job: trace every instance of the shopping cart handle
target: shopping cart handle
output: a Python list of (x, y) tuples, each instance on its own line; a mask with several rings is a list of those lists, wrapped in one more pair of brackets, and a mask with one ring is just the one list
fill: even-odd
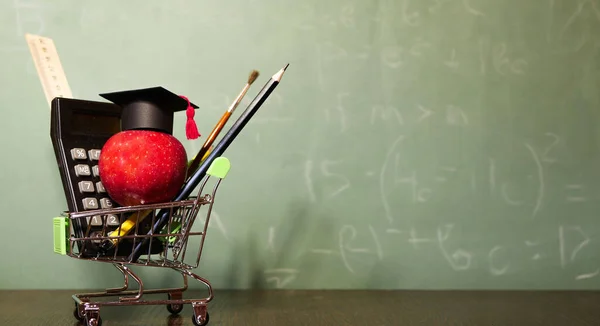
[(230, 162), (226, 157), (217, 157), (210, 166), (207, 172), (208, 175), (222, 179), (224, 179), (228, 173), (231, 167)]

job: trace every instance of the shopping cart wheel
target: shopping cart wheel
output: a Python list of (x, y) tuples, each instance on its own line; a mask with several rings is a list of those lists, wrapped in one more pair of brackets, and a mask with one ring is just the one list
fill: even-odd
[(199, 326), (205, 326), (208, 324), (209, 320), (209, 314), (210, 313), (206, 312), (205, 318), (203, 318), (194, 314), (192, 317), (192, 321), (194, 325)]
[(98, 315), (95, 317), (89, 316), (91, 315), (86, 315), (85, 318), (85, 325), (88, 326), (101, 326), (102, 324), (102, 320), (100, 316)]
[(181, 304), (167, 304), (167, 309), (170, 313), (175, 315), (180, 313), (183, 309), (183, 305)]
[[(170, 313), (175, 315), (180, 313), (183, 309), (184, 308), (183, 304), (167, 304), (167, 309)], [(180, 292), (176, 292), (172, 293), (168, 293), (168, 299), (171, 300), (181, 300), (182, 298), (182, 293)]]
[(81, 309), (80, 311), (79, 306), (75, 301), (75, 308), (73, 313), (75, 318), (80, 321), (83, 321), (84, 317), (81, 314)]

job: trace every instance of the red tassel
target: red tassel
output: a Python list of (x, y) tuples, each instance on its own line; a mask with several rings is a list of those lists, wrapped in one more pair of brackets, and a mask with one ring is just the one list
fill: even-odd
[(186, 135), (187, 139), (196, 139), (200, 137), (200, 133), (198, 131), (197, 126), (193, 118), (194, 118), (195, 112), (194, 107), (192, 107), (188, 98), (184, 96), (181, 95), (179, 96), (186, 100), (188, 104), (187, 105), (186, 114), (187, 118), (186, 125)]

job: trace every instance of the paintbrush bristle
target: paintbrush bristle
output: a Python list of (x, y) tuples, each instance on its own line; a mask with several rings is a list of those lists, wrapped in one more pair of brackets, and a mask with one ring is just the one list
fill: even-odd
[(253, 70), (250, 75), (247, 83), (251, 85), (258, 77), (259, 76), (259, 72), (257, 70)]

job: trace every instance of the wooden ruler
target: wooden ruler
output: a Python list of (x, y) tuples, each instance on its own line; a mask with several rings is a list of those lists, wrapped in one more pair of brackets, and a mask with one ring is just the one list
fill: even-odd
[(68, 83), (55, 46), (53, 40), (49, 38), (30, 34), (26, 34), (25, 36), (40, 80), (49, 106), (51, 105), (51, 101), (56, 97), (72, 98), (72, 93)]

